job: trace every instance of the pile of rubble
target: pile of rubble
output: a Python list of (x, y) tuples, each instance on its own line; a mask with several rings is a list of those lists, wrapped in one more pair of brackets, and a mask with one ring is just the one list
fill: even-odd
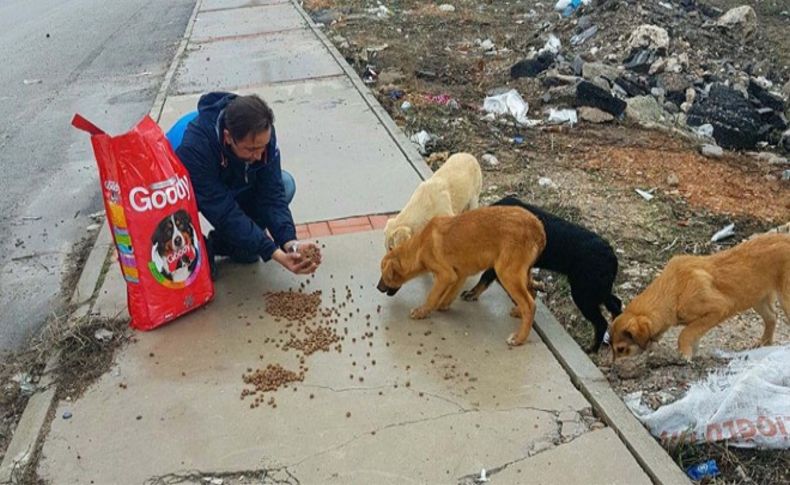
[[(622, 116), (649, 127), (662, 126), (680, 128), (714, 140), (719, 146), (729, 149), (753, 149), (757, 147), (776, 146), (790, 151), (790, 133), (787, 117), (790, 82), (783, 78), (787, 73), (760, 62), (739, 61), (734, 57), (746, 57), (753, 51), (748, 46), (758, 27), (758, 19), (751, 6), (742, 6), (723, 12), (691, 0), (652, 2), (647, 5), (619, 0), (603, 0), (580, 5), (569, 17), (554, 26), (555, 30), (539, 39), (546, 42), (542, 49), (533, 46), (527, 57), (511, 66), (511, 78), (536, 78), (547, 90), (541, 101), (559, 108), (576, 108), (580, 119), (590, 122), (606, 122)], [(607, 28), (608, 37), (597, 38), (609, 16), (622, 9), (635, 9), (634, 20), (663, 20), (664, 26), (643, 23), (632, 29), (629, 35), (617, 34), (617, 29)], [(566, 116), (557, 121), (566, 121), (575, 117)]]

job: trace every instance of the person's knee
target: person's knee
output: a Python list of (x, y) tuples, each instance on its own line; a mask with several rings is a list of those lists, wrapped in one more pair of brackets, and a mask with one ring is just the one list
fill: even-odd
[(285, 171), (282, 171), (282, 176), (283, 184), (285, 191), (285, 196), (287, 203), (291, 203), (295, 195), (296, 189), (295, 180), (291, 174)]

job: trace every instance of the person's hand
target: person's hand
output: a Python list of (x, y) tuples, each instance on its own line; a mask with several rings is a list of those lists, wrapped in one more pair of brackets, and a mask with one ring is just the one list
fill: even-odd
[[(318, 246), (311, 242), (290, 241), (284, 245), (287, 252), (277, 249), (272, 257), (284, 267), (295, 274), (312, 274), (320, 264), (321, 260), (321, 255)], [(312, 257), (306, 257), (311, 254), (312, 252)]]

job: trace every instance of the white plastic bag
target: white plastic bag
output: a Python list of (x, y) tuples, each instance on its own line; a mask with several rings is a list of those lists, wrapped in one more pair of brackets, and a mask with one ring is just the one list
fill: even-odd
[(781, 449), (790, 449), (790, 346), (775, 346), (726, 355), (733, 358), (727, 367), (710, 375), (703, 381), (694, 383), (683, 398), (652, 411), (639, 403), (638, 395), (625, 402), (654, 435), (665, 442), (677, 444), (681, 442), (697, 443), (722, 441), (727, 440), (731, 446), (747, 448), (755, 447)]
[(505, 93), (495, 96), (485, 97), (483, 107), (486, 112), (493, 113), (497, 115), (503, 115), (508, 114), (514, 117), (519, 124), (525, 125), (530, 124), (527, 115), (529, 107), (528, 104), (515, 89), (513, 89)]

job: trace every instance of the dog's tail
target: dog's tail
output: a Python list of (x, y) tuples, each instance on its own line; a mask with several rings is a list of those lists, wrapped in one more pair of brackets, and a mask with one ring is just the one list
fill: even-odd
[(614, 319), (622, 313), (622, 302), (616, 295), (610, 294), (604, 302), (604, 305), (609, 312)]

